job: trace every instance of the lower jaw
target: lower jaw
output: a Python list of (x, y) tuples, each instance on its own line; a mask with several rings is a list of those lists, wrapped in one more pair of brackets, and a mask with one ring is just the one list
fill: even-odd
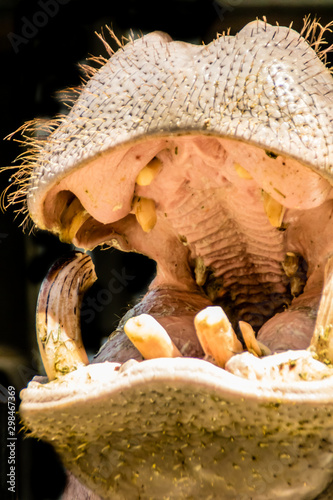
[[(314, 333), (308, 350), (287, 351), (262, 357), (250, 352), (232, 353), (225, 362), (217, 364), (206, 345), (198, 360), (193, 357), (161, 357), (143, 360), (129, 341), (124, 351), (124, 337), (113, 337), (124, 357), (116, 362), (102, 361), (107, 349), (101, 351), (93, 364), (86, 365), (82, 358), (53, 359), (55, 374), (49, 373), (49, 380), (37, 378), (21, 393), (22, 401), (20, 411), (24, 424), (32, 434), (53, 444), (67, 467), (84, 484), (103, 498), (222, 498), (257, 498), (286, 498), (313, 499), (324, 489), (333, 477), (333, 383), (329, 331), (325, 327), (330, 321), (331, 259), (326, 266), (326, 278)], [(65, 343), (68, 351), (82, 348), (76, 331), (71, 339), (58, 337), (59, 345), (53, 343), (52, 352), (65, 353), (59, 347)], [(73, 302), (56, 312), (66, 318), (81, 294), (72, 293)], [(86, 270), (81, 276), (80, 290), (86, 286), (91, 267), (87, 263), (80, 267)], [(159, 342), (159, 332), (149, 322), (150, 337)], [(49, 321), (53, 295), (58, 295), (56, 289), (47, 294)], [(43, 295), (41, 291), (38, 313), (42, 314)], [(82, 263), (88, 258), (80, 254), (75, 257)], [(42, 356), (47, 344), (44, 330)], [(129, 329), (129, 336), (133, 336), (133, 325)], [(68, 274), (68, 266), (64, 265), (63, 272)], [(141, 318), (141, 324), (145, 325), (146, 317)], [(230, 333), (227, 326), (224, 333)]]
[(192, 358), (165, 358), (120, 364), (107, 362), (88, 365), (51, 382), (33, 381), (22, 394), (21, 417), (33, 435), (50, 442), (60, 455), (66, 468), (76, 476), (80, 482), (103, 498), (121, 499), (134, 498), (198, 498), (313, 499), (332, 481), (333, 465), (333, 403), (329, 395), (333, 389), (332, 377), (320, 381), (284, 382), (280, 380), (267, 381), (267, 373), (261, 379), (241, 378), (206, 361)]

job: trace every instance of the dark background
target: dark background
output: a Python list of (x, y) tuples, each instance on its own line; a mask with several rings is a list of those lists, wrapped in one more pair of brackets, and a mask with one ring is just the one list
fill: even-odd
[[(194, 43), (209, 43), (217, 34), (231, 27), (231, 34), (235, 34), (248, 22), (265, 15), (271, 24), (289, 25), (294, 20), (293, 27), (299, 31), (307, 14), (321, 18), (322, 25), (333, 19), (333, 0), (316, 2), (241, 0), (174, 0), (149, 2), (144, 0), (91, 1), (73, 0), (0, 0), (0, 152), (0, 168), (10, 165), (23, 150), (16, 141), (1, 140), (22, 125), (24, 121), (39, 117), (51, 117), (65, 110), (56, 96), (57, 91), (80, 84), (81, 75), (77, 65), (89, 55), (106, 55), (102, 44), (94, 33), (107, 25), (112, 26), (119, 39), (131, 29), (135, 33), (159, 30), (168, 32), (173, 38)], [(0, 213), (0, 402), (1, 409), (0, 452), (1, 498), (18, 498), (22, 500), (43, 500), (60, 498), (64, 482), (63, 471), (52, 451), (47, 445), (32, 439), (22, 440), (22, 434), (18, 434), (17, 453), (17, 495), (8, 495), (5, 479), (7, 464), (6, 431), (7, 425), (6, 387), (15, 386), (19, 405), (19, 392), (36, 373), (42, 373), (35, 340), (34, 313), (40, 283), (52, 263), (71, 248), (62, 244), (54, 237), (45, 233), (24, 234), (20, 224), (24, 218), (20, 215), (15, 219), (14, 209), (10, 208), (4, 213)], [(155, 265), (143, 256), (122, 254), (114, 250), (105, 251), (95, 250), (93, 256), (99, 279), (89, 293), (90, 298), (99, 297), (98, 307), (86, 306), (86, 313), (82, 320), (84, 340), (89, 356), (96, 352), (104, 338), (110, 334), (119, 318), (142, 293), (154, 274)], [(103, 293), (111, 276), (111, 270), (124, 268), (132, 278), (123, 293), (111, 297)], [(10, 171), (0, 173), (0, 193), (9, 183)]]

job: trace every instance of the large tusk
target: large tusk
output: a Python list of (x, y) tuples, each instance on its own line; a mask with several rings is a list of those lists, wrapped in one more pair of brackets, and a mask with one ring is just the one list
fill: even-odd
[(217, 365), (223, 368), (229, 359), (236, 354), (243, 352), (242, 344), (238, 339), (231, 325), (227, 316), (221, 307), (217, 306), (209, 306), (197, 314), (194, 320), (196, 332), (201, 345), (206, 355), (212, 357), (215, 361)]
[(166, 331), (151, 315), (145, 314), (140, 315), (129, 319), (124, 326), (124, 329), (126, 334), (145, 359), (153, 359), (163, 357), (181, 357), (182, 355), (171, 339)]
[(328, 365), (333, 365), (333, 256), (330, 256), (325, 267), (325, 274), (324, 285), (320, 302), (314, 333), (309, 348), (310, 350), (318, 360)]
[(53, 265), (42, 283), (38, 298), (36, 319), (37, 337), (40, 352), (47, 377), (51, 380), (75, 370), (82, 365), (87, 365), (89, 362), (82, 342), (80, 326), (80, 310), (84, 292), (91, 286), (96, 279), (93, 263), (89, 255), (79, 252), (75, 252), (68, 257), (61, 259)]

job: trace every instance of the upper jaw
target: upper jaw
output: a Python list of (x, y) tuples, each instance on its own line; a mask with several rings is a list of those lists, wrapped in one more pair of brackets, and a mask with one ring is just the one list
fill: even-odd
[[(195, 133), (231, 138), (258, 145), (263, 149), (294, 158), (328, 178), (331, 178), (332, 132), (332, 86), (330, 73), (304, 39), (293, 30), (257, 21), (246, 25), (235, 37), (223, 36), (205, 47), (171, 41), (165, 34), (154, 33), (128, 44), (116, 53), (87, 84), (67, 117), (62, 118), (46, 144), (36, 142), (33, 147), (41, 150), (27, 190), (29, 211), (34, 221), (41, 227), (53, 229), (45, 205), (50, 187), (88, 162), (95, 170), (100, 160), (107, 162), (110, 150), (120, 153), (130, 144), (151, 137), (177, 136), (181, 134)], [(98, 184), (100, 202), (107, 201), (106, 184)], [(89, 196), (83, 192), (78, 196), (84, 206), (89, 202)], [(154, 151), (146, 152), (145, 165), (154, 155)], [(117, 184), (121, 178), (121, 171), (112, 173)], [(314, 22), (312, 31), (308, 28), (308, 36), (315, 35), (317, 26)], [(119, 194), (113, 198), (114, 207), (120, 205)], [(137, 159), (129, 154), (127, 166)], [(31, 156), (27, 168), (31, 168)]]

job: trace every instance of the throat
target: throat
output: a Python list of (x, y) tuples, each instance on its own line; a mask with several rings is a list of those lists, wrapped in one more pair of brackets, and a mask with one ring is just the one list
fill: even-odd
[(213, 304), (220, 305), (228, 310), (228, 315), (236, 329), (238, 320), (248, 321), (257, 332), (262, 324), (276, 313), (289, 305), (292, 297), (289, 282), (282, 265), (285, 255), (285, 240), (284, 233), (270, 223), (263, 205), (261, 189), (257, 187), (243, 191), (236, 183), (222, 188), (197, 191), (188, 196), (180, 208), (176, 207), (169, 212), (169, 218), (180, 239), (189, 251), (189, 260), (196, 283)]

